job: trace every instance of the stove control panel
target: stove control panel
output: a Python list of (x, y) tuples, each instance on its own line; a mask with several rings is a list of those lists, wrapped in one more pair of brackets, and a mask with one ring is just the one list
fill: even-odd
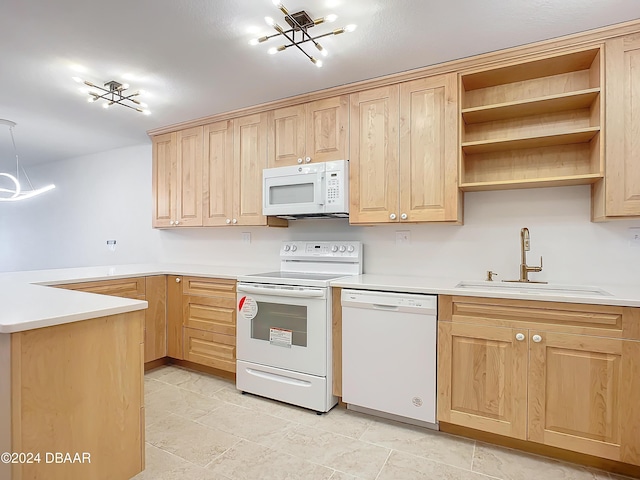
[(287, 241), (282, 244), (280, 252), (281, 258), (342, 258), (357, 259), (361, 257), (362, 247), (362, 243), (355, 241), (324, 241), (320, 242), (300, 241)]

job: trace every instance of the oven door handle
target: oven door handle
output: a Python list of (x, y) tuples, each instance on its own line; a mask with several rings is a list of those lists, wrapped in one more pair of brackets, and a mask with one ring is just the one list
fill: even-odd
[(237, 289), (238, 292), (250, 293), (264, 295), (302, 298), (315, 297), (324, 297), (325, 293), (322, 289), (306, 289), (294, 290), (271, 288), (267, 288), (248, 285), (238, 284)]

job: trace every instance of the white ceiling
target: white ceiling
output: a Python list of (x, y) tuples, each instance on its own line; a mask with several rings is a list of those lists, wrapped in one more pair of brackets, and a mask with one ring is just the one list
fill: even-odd
[[(283, 16), (270, 0), (115, 0), (100, 2), (93, 0), (2, 0), (0, 19), (0, 118), (16, 121), (15, 135), (22, 163), (29, 165), (149, 142), (147, 130), (273, 100), (454, 59), (640, 18), (640, 0), (282, 0), (291, 13), (305, 9), (313, 18), (335, 13), (338, 17), (337, 23), (315, 26), (309, 33), (318, 34), (353, 22), (359, 26), (355, 32), (327, 38), (322, 42), (330, 54), (319, 69), (293, 48), (271, 56), (266, 49), (283, 43), (276, 38), (257, 46), (248, 45), (249, 39), (274, 32), (262, 20), (268, 15), (284, 26)], [(145, 100), (152, 113), (149, 117), (116, 105), (107, 110), (88, 102), (71, 77), (77, 75), (98, 84), (113, 80), (130, 83), (132, 90), (143, 89), (151, 93)], [(13, 154), (7, 127), (0, 126), (0, 172)]]

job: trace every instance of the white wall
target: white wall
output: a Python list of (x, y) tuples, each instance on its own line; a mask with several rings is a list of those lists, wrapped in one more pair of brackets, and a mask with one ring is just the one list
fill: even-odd
[[(158, 232), (151, 229), (151, 145), (143, 145), (75, 158), (31, 168), (27, 171), (35, 187), (51, 183), (56, 184), (56, 189), (41, 196), (19, 202), (0, 202), (0, 271), (8, 271), (122, 263), (142, 263), (156, 260)], [(117, 239), (116, 252), (108, 251), (106, 244), (107, 239)]]
[[(634, 284), (639, 286), (640, 248), (630, 246), (628, 227), (640, 227), (640, 220), (627, 220), (596, 224), (589, 221), (590, 188), (586, 186), (471, 193), (465, 195), (465, 226), (427, 224), (362, 227), (349, 226), (347, 220), (306, 220), (291, 222), (289, 228), (235, 227), (151, 230), (151, 150), (149, 146), (140, 146), (66, 161), (36, 169), (38, 176), (59, 186), (54, 194), (21, 205), (0, 203), (0, 271), (84, 265), (139, 263), (151, 261), (253, 266), (257, 271), (277, 268), (280, 241), (292, 239), (336, 240), (341, 239), (361, 240), (365, 245), (365, 272), (449, 277), (481, 280), (489, 268), (499, 273), (498, 279), (516, 279), (519, 274), (519, 230), (526, 225), (531, 232), (530, 266), (538, 263), (540, 254), (544, 257), (544, 271), (530, 277), (555, 282), (581, 284)], [(396, 246), (394, 233), (399, 230), (410, 230), (411, 245)], [(105, 243), (108, 238), (117, 238), (118, 247), (114, 255), (107, 251)], [(252, 244), (241, 244), (241, 232), (251, 232)]]

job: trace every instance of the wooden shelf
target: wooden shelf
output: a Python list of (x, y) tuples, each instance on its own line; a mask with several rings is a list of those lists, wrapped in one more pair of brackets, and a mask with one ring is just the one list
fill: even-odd
[(464, 191), (503, 190), (510, 189), (561, 186), (568, 186), (588, 184), (594, 183), (604, 176), (600, 174), (581, 174), (583, 175), (553, 177), (549, 178), (539, 178), (486, 182), (464, 183), (460, 184), (460, 188)]
[(467, 124), (471, 124), (516, 118), (534, 115), (580, 109), (590, 107), (600, 93), (600, 88), (590, 89), (523, 100), (476, 107), (461, 110), (463, 120)]
[(517, 138), (507, 138), (469, 142), (462, 143), (462, 149), (464, 153), (469, 155), (510, 150), (545, 147), (559, 145), (583, 143), (589, 142), (600, 131), (600, 127), (588, 127), (567, 132), (536, 136), (529, 136)]

